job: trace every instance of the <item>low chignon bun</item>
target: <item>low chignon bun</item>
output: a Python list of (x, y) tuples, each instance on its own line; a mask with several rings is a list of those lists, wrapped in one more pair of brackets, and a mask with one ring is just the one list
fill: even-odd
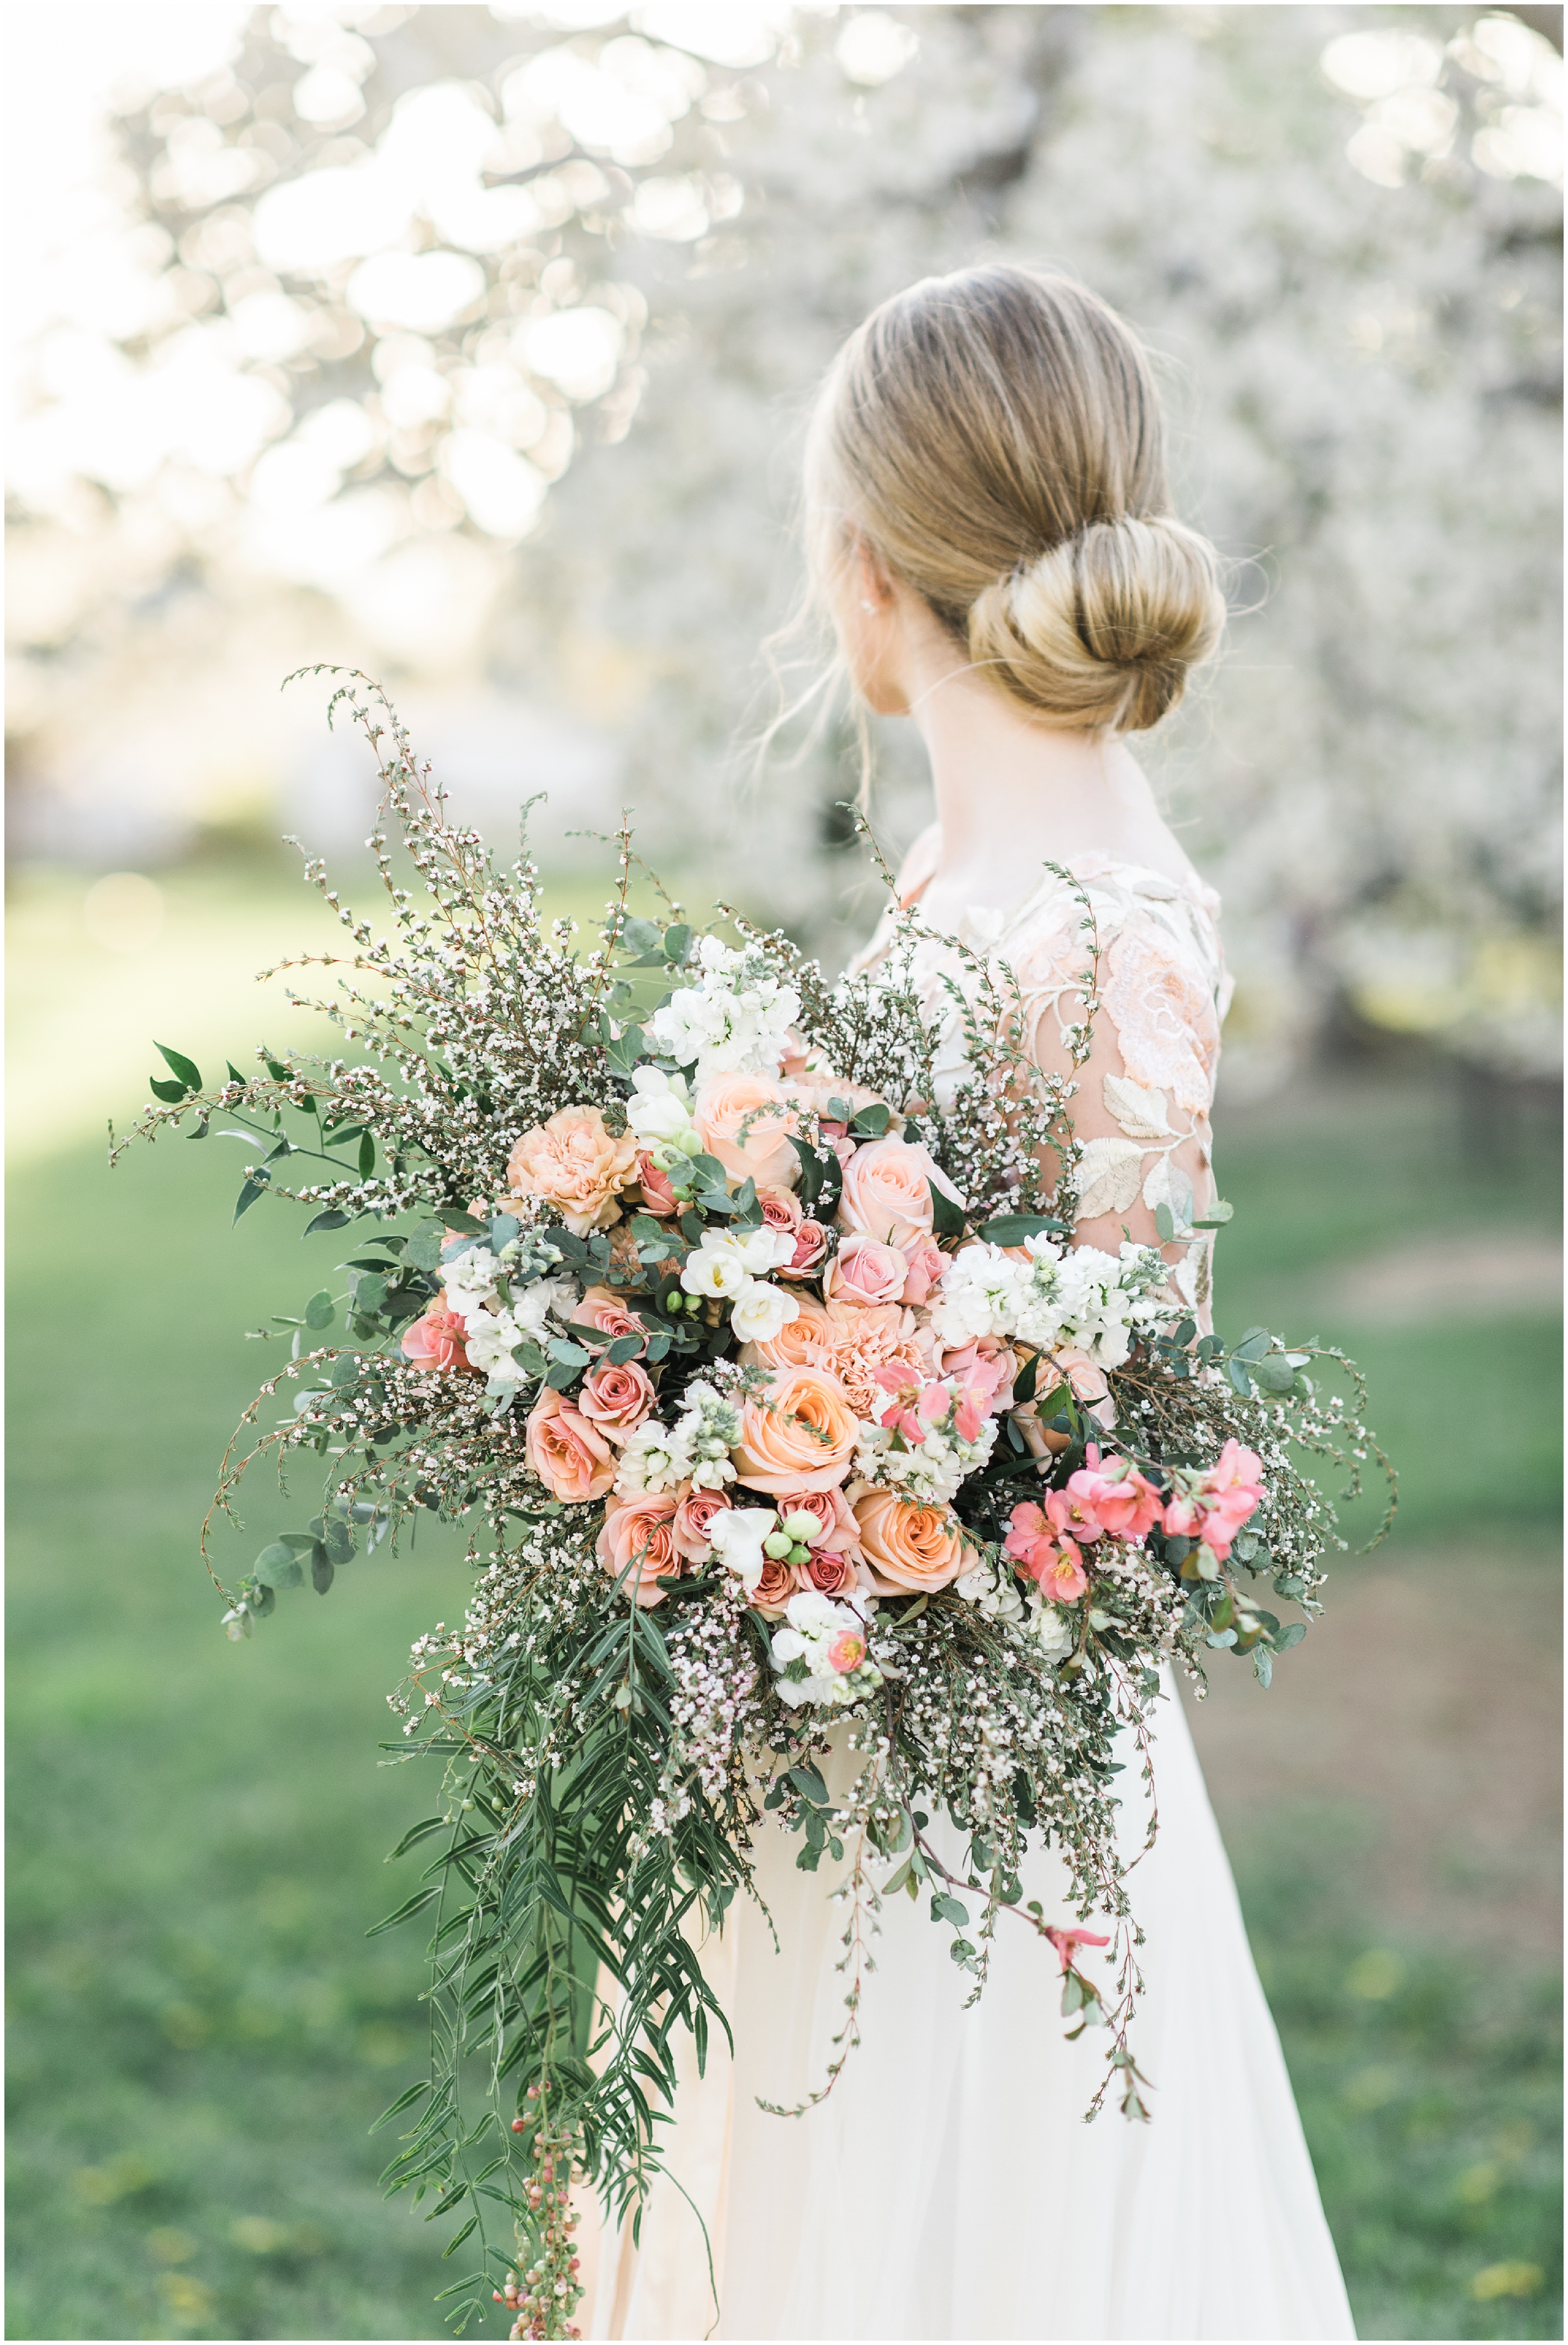
[(1216, 650), (1226, 619), (1217, 554), (1207, 540), (1172, 516), (1159, 401), (1147, 356), (1128, 325), (1086, 287), (1053, 272), (996, 261), (916, 284), (875, 310), (841, 349), (815, 409), (807, 452), (807, 485), (817, 574), (824, 576), (859, 543), (918, 594), (974, 662), (1031, 712), (1063, 726), (1131, 731), (1150, 727), (1180, 699), (1189, 671)]
[(1227, 615), (1216, 554), (1208, 540), (1168, 515), (1128, 516), (1090, 524), (980, 592), (966, 615), (969, 656), (1019, 698), (1064, 724), (1134, 732), (1152, 726), (1180, 700), (1189, 668), (1213, 655)]

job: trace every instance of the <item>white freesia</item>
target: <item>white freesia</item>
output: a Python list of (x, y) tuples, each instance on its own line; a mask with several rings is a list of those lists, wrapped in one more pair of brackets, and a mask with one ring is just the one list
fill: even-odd
[(637, 1139), (646, 1145), (665, 1144), (678, 1153), (693, 1152), (683, 1144), (695, 1139), (691, 1121), (689, 1095), (683, 1083), (648, 1065), (638, 1065), (633, 1073), (634, 1091), (625, 1105), (628, 1126)]
[(714, 1515), (709, 1528), (710, 1544), (724, 1567), (741, 1579), (748, 1598), (754, 1590), (766, 1564), (762, 1543), (776, 1528), (777, 1518), (774, 1510), (733, 1508)]
[(733, 1300), (731, 1321), (732, 1331), (738, 1341), (761, 1343), (770, 1341), (800, 1315), (798, 1302), (777, 1285), (760, 1279), (749, 1279)]
[(703, 1242), (691, 1252), (681, 1272), (680, 1284), (687, 1294), (705, 1299), (726, 1299), (738, 1295), (750, 1275), (737, 1250), (723, 1242), (705, 1236)]

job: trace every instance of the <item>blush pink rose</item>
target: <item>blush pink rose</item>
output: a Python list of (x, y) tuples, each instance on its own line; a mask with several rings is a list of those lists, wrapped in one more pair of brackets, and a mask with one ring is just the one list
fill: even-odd
[(946, 1265), (946, 1258), (933, 1241), (922, 1234), (907, 1239), (901, 1248), (906, 1265), (905, 1282), (899, 1299), (907, 1306), (918, 1307), (927, 1302), (932, 1289), (939, 1280)]
[[(811, 1589), (831, 1599), (843, 1597), (857, 1590), (863, 1583), (863, 1568), (849, 1555), (825, 1548), (814, 1548), (807, 1563), (794, 1568), (800, 1588)], [(869, 1581), (869, 1573), (864, 1576)]]
[(646, 1371), (635, 1360), (619, 1365), (602, 1362), (584, 1376), (577, 1404), (582, 1415), (596, 1426), (616, 1446), (622, 1445), (651, 1411), (654, 1402), (654, 1390)]
[(666, 1172), (659, 1167), (646, 1151), (639, 1152), (636, 1163), (636, 1177), (645, 1210), (659, 1217), (672, 1217), (678, 1212), (679, 1206)]
[(723, 1491), (687, 1488), (677, 1503), (673, 1523), (673, 1538), (679, 1553), (693, 1562), (702, 1561), (712, 1554), (712, 1526), (715, 1517), (730, 1508), (732, 1501)]
[(527, 1460), (555, 1498), (571, 1503), (580, 1503), (603, 1497), (612, 1486), (617, 1467), (611, 1442), (558, 1392), (546, 1388), (529, 1415), (526, 1439)]
[(797, 1279), (811, 1277), (816, 1274), (828, 1250), (830, 1232), (814, 1219), (803, 1218), (795, 1230), (795, 1252), (790, 1262), (780, 1266), (776, 1274), (784, 1278)]
[(798, 1119), (784, 1086), (761, 1076), (733, 1072), (714, 1077), (699, 1090), (693, 1106), (693, 1121), (705, 1151), (717, 1158), (728, 1175), (738, 1182), (750, 1177), (760, 1186), (784, 1186), (798, 1173), (798, 1162), (788, 1138), (799, 1131)]
[(622, 1298), (606, 1286), (594, 1286), (586, 1290), (572, 1312), (572, 1325), (597, 1331), (603, 1335), (606, 1346), (619, 1337), (630, 1335), (645, 1339), (646, 1330), (628, 1308)]
[(404, 1333), (400, 1344), (405, 1357), (414, 1364), (443, 1370), (464, 1369), (470, 1367), (464, 1343), (465, 1330), (464, 1321), (450, 1310), (444, 1291)]
[(783, 1491), (773, 1500), (781, 1523), (793, 1515), (809, 1515), (816, 1527), (805, 1535), (804, 1542), (814, 1552), (821, 1547), (859, 1558), (859, 1536), (854, 1514), (840, 1485), (823, 1490)]
[(823, 1276), (824, 1297), (854, 1305), (881, 1305), (900, 1302), (908, 1278), (908, 1265), (902, 1251), (858, 1233), (846, 1235)]
[(838, 1217), (841, 1226), (893, 1245), (931, 1232), (934, 1220), (930, 1158), (925, 1148), (889, 1136), (859, 1146), (845, 1167)]
[(680, 1576), (684, 1565), (673, 1540), (673, 1523), (677, 1503), (672, 1495), (639, 1495), (624, 1500), (610, 1499), (595, 1551), (604, 1569), (639, 1606), (648, 1609), (663, 1601), (667, 1592), (657, 1586), (658, 1578)]

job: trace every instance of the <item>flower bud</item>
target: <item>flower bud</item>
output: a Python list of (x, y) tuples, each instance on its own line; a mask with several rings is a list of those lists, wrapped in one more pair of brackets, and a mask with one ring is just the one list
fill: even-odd
[(781, 1560), (790, 1556), (794, 1543), (784, 1530), (777, 1530), (765, 1537), (763, 1542), (764, 1554), (776, 1560)]

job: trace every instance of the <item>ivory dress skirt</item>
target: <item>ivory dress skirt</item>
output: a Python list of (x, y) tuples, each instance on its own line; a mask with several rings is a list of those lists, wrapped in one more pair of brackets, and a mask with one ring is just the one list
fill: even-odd
[[(1104, 2031), (1066, 2042), (1054, 1956), (1036, 1936), (1002, 1917), (984, 1996), (963, 2010), (970, 1982), (949, 1960), (950, 1933), (902, 1894), (885, 1903), (855, 2050), (826, 2103), (797, 2118), (764, 2114), (758, 2097), (791, 2106), (822, 2085), (845, 2012), (833, 1872), (797, 1869), (798, 1840), (766, 1823), (758, 1837), (758, 1880), (780, 1942), (753, 1904), (739, 1905), (703, 1958), (735, 2033), (733, 2060), (716, 2032), (703, 2079), (689, 2054), (666, 2160), (644, 2210), (640, 2247), (584, 2219), (582, 2334), (598, 2339), (1349, 2339), (1354, 2330), (1275, 2029), (1252, 1963), (1227, 1860), (1180, 1704), (1172, 1693), (1162, 1707), (1155, 1752), (1161, 1828), (1128, 1883), (1148, 1942), (1133, 2050), (1152, 2087), (1150, 2124), (1128, 2122), (1110, 2096), (1092, 2125), (1082, 2117), (1105, 2067)], [(1026, 1866), (1026, 1895), (1069, 1920), (1056, 1856), (1037, 1853)], [(1136, 1764), (1122, 1776), (1127, 1853), (1141, 1844), (1147, 1813)], [(964, 1844), (939, 1824), (940, 1853), (958, 1870)]]

